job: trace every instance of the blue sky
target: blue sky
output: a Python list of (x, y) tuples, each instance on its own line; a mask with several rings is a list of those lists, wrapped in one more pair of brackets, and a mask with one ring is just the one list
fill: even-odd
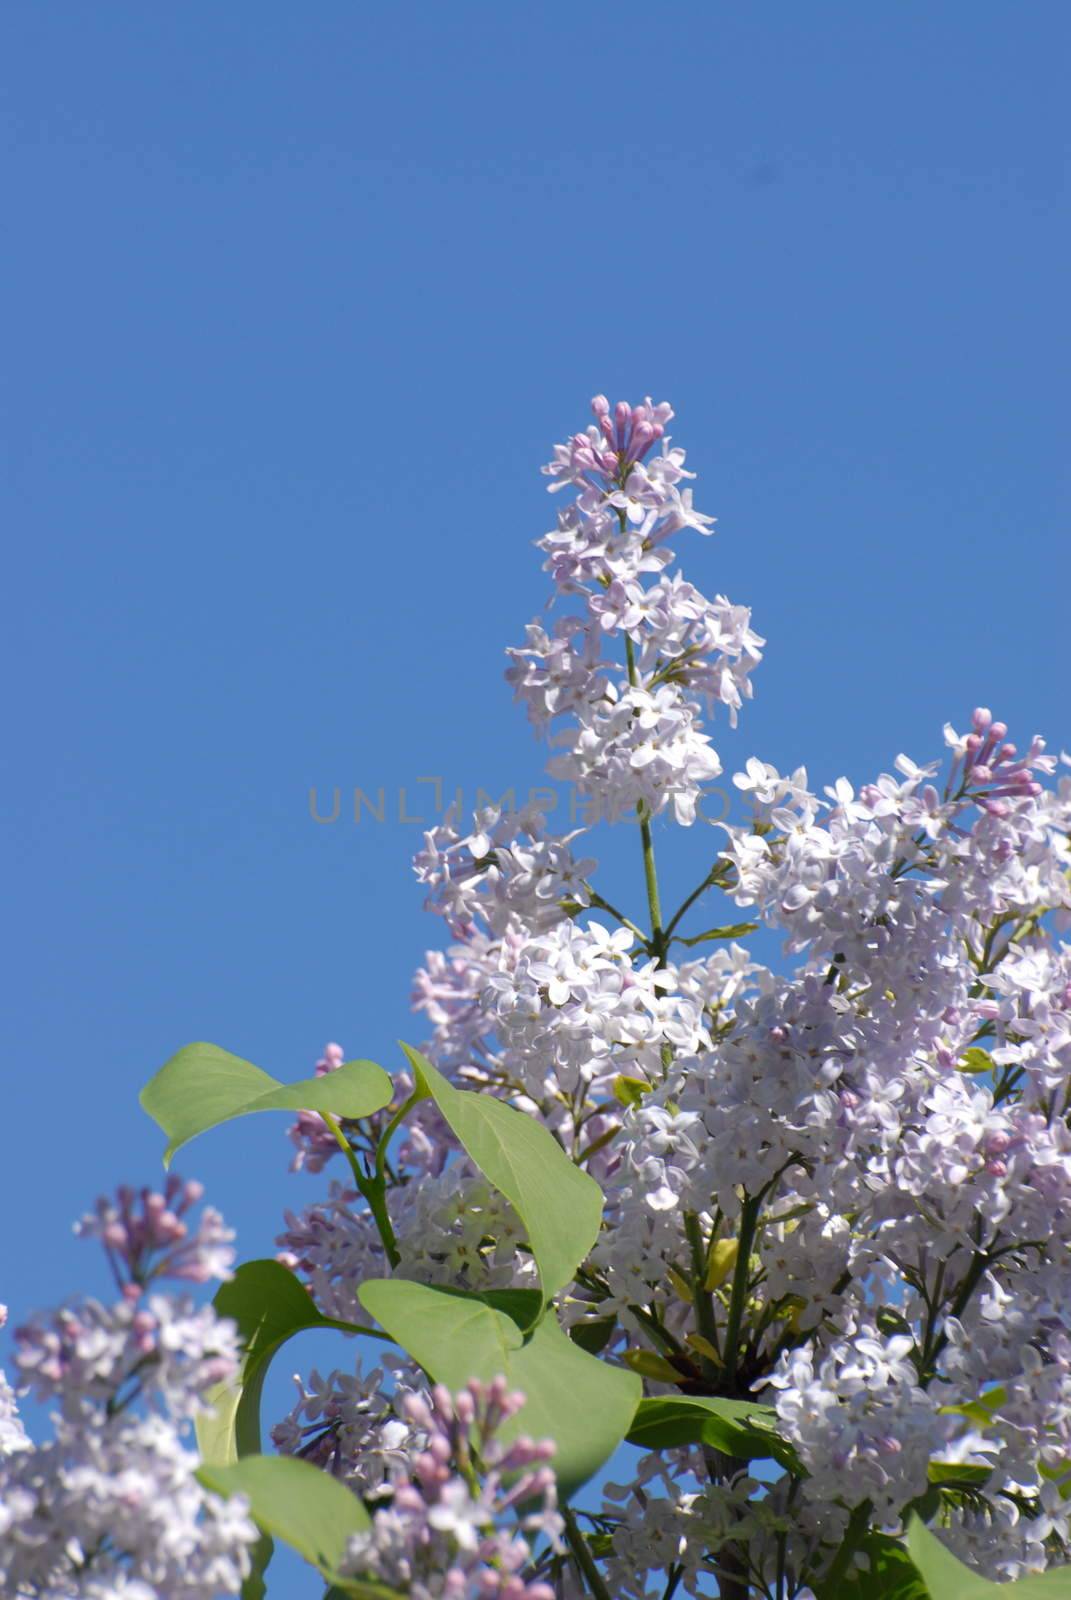
[[(553, 441), (586, 422), (589, 395), (670, 398), (716, 538), (677, 543), (688, 577), (750, 606), (770, 648), (738, 735), (715, 734), (730, 773), (752, 753), (824, 783), (939, 754), (941, 723), (989, 703), (1017, 735), (1067, 744), (1067, 401), (1066, 8), (1058, 3), (887, 6), (547, 5), (132, 5), (104, 7), (11, 3), (3, 14), (4, 420), (1, 516), (7, 531), (7, 920), (0, 1296), (17, 1316), (94, 1279), (96, 1264), (69, 1224), (102, 1187), (156, 1176), (161, 1141), (135, 1104), (141, 1083), (183, 1042), (211, 1038), (283, 1077), (305, 1076), (327, 1038), (395, 1067), (397, 1038), (421, 1036), (407, 1009), (410, 971), (438, 934), (407, 871), (421, 829), (397, 815), (428, 815), (432, 775), (469, 797), (539, 784), (543, 759), (501, 678), (503, 653), (546, 597), (533, 540), (552, 512), (538, 468)], [(286, 1175), (285, 1121), (254, 1120), (207, 1138), (181, 1162), (235, 1223), (246, 1255), (269, 1253), (281, 1208), (313, 1198), (317, 1181)], [(704, 874), (712, 836), (659, 834), (671, 900)], [(618, 895), (642, 904), (634, 842), (620, 828), (602, 845)], [(389, 821), (347, 821), (354, 786), (386, 789)], [(310, 786), (344, 795), (339, 823), (317, 826), (307, 808)], [(316, 1593), (316, 1585), (281, 1567), (276, 1600)]]

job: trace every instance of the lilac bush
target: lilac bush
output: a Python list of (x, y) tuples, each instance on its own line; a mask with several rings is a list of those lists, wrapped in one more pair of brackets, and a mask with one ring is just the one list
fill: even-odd
[[(117, 1281), (118, 1303), (79, 1302), (17, 1333), (15, 1380), (55, 1406), (54, 1441), (30, 1443), (9, 1384), (0, 1385), (0, 1580), (14, 1596), (263, 1594), (271, 1533), (300, 1549), (338, 1597), (657, 1600), (718, 1594), (730, 1600), (979, 1600), (999, 1584), (1024, 1599), (1071, 1596), (1071, 952), (1071, 770), (1036, 737), (1021, 742), (985, 707), (922, 764), (902, 754), (870, 781), (821, 789), (752, 755), (731, 778), (741, 815), (704, 829), (704, 798), (723, 767), (704, 718), (738, 722), (764, 647), (745, 606), (701, 594), (675, 567), (668, 540), (713, 528), (694, 505), (685, 455), (667, 436), (672, 408), (595, 398), (592, 424), (557, 447), (546, 472), (560, 498), (555, 526), (539, 541), (551, 596), (509, 657), (508, 682), (551, 751), (549, 773), (576, 786), (588, 808), (584, 827), (556, 836), (534, 809), (448, 816), (426, 835), (415, 870), (446, 937), (416, 974), (413, 1003), (428, 1035), (392, 1078), (329, 1043), (309, 1080), (289, 1086), (211, 1045), (179, 1051), (142, 1096), (173, 1149), (212, 1125), (248, 1111), (293, 1110), (291, 1167), (327, 1175), (324, 1197), (285, 1216), (276, 1260), (240, 1266), (207, 1310), (159, 1291), (162, 1276), (197, 1283), (229, 1273), (229, 1234), (212, 1211), (190, 1230), (191, 1186), (101, 1203), (79, 1230), (100, 1240)], [(266, 1365), (289, 1338), (325, 1325), (352, 1339), (335, 1371), (297, 1377), (297, 1402), (260, 1450), (259, 1397)], [(621, 909), (598, 889), (591, 846), (598, 824), (633, 824), (646, 905)], [(677, 909), (662, 906), (655, 852), (656, 818), (700, 839), (700, 881)], [(578, 1493), (626, 1439), (638, 1447), (595, 1503)], [(784, 958), (767, 966), (745, 942), (758, 929), (777, 930)]]

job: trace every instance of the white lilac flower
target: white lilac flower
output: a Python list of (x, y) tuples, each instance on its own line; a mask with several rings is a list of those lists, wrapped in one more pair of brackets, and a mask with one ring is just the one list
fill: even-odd
[(869, 1500), (880, 1523), (895, 1522), (901, 1510), (927, 1489), (929, 1463), (951, 1431), (951, 1419), (942, 1416), (935, 1400), (919, 1387), (918, 1375), (909, 1358), (914, 1344), (910, 1336), (883, 1337), (872, 1328), (850, 1321), (842, 1336), (832, 1341), (819, 1361), (810, 1349), (798, 1349), (784, 1356), (767, 1381), (775, 1392), (775, 1406), (785, 1436), (796, 1447), (809, 1475), (801, 1485), (804, 1497), (816, 1503), (840, 1499), (851, 1507)]
[(281, 1452), (301, 1457), (340, 1478), (365, 1498), (375, 1498), (407, 1464), (411, 1455), (427, 1447), (427, 1436), (404, 1415), (404, 1402), (410, 1394), (425, 1392), (423, 1377), (412, 1364), (393, 1359), (389, 1376), (381, 1366), (363, 1374), (359, 1354), (352, 1373), (335, 1369), (324, 1378), (315, 1367), (307, 1378), (293, 1375), (299, 1398), (290, 1413), (272, 1428), (272, 1441)]
[(250, 1566), (249, 1548), (258, 1536), (242, 1497), (225, 1501), (201, 1487), (191, 1419), (210, 1405), (209, 1393), (238, 1370), (239, 1352), (235, 1327), (185, 1296), (171, 1297), (159, 1288), (164, 1275), (198, 1282), (229, 1271), (229, 1237), (218, 1214), (206, 1208), (194, 1233), (183, 1219), (200, 1190), (175, 1178), (162, 1195), (121, 1189), (115, 1201), (101, 1200), (78, 1232), (100, 1238), (123, 1293), (113, 1306), (85, 1297), (16, 1329), (16, 1364), (25, 1387), (51, 1406), (52, 1438), (33, 1443), (14, 1415), (7, 1384), (0, 1383), (0, 1591), (26, 1597), (83, 1597), (87, 1600), (214, 1600), (218, 1594), (238, 1594)]

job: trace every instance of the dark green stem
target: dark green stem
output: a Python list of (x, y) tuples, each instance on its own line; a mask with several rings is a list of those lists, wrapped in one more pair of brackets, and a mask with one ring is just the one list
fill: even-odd
[(725, 1382), (727, 1391), (731, 1394), (737, 1368), (739, 1336), (745, 1305), (750, 1269), (750, 1257), (761, 1206), (761, 1197), (745, 1200), (742, 1208), (737, 1260), (735, 1264), (726, 1329), (724, 1349), (725, 1357)]
[[(689, 1212), (684, 1216), (685, 1230), (691, 1253), (693, 1277), (693, 1302), (699, 1332), (714, 1350), (718, 1350), (718, 1339), (711, 1294), (704, 1288), (707, 1266), (707, 1252), (703, 1244), (699, 1220), (695, 1213)], [(700, 1353), (704, 1375), (716, 1381), (719, 1375), (716, 1367), (710, 1358)]]
[(591, 1593), (595, 1600), (613, 1600), (585, 1539), (578, 1527), (573, 1514), (567, 1505), (561, 1508), (567, 1541)]
[(844, 1538), (829, 1568), (823, 1587), (834, 1593), (848, 1571), (850, 1564), (869, 1528), (872, 1506), (868, 1499), (853, 1507)]
[(369, 1206), (392, 1270), (400, 1263), (400, 1254), (385, 1202), (385, 1185), (380, 1177), (366, 1177), (361, 1170), (355, 1154), (337, 1119), (331, 1113), (321, 1112), (324, 1121), (332, 1132), (349, 1163), (356, 1187)]
[(381, 1187), (385, 1187), (384, 1172), (390, 1141), (397, 1129), (408, 1114), (424, 1096), (415, 1090), (402, 1105), (389, 1122), (377, 1146), (375, 1165), (375, 1181)]
[(723, 863), (717, 863), (697, 887), (685, 900), (674, 914), (664, 931), (667, 945), (680, 922), (691, 908), (707, 889), (715, 885), (723, 875)]
[(606, 911), (637, 938), (645, 947), (648, 943), (646, 935), (642, 931), (634, 922), (622, 913), (588, 884), (587, 888), (592, 906)]

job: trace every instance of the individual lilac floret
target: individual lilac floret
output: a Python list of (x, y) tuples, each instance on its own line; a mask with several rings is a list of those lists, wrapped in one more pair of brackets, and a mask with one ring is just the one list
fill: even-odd
[(74, 1226), (77, 1236), (97, 1238), (102, 1243), (119, 1288), (134, 1298), (152, 1281), (165, 1277), (196, 1283), (231, 1277), (234, 1231), (225, 1227), (219, 1211), (205, 1206), (195, 1232), (191, 1233), (187, 1215), (203, 1196), (203, 1185), (169, 1175), (163, 1193), (121, 1186), (114, 1197), (99, 1197), (94, 1213), (88, 1213)]
[[(554, 1589), (527, 1574), (533, 1556), (529, 1542), (515, 1529), (534, 1535), (543, 1534), (557, 1547), (561, 1524), (556, 1509), (555, 1477), (548, 1463), (555, 1446), (520, 1437), (507, 1444), (496, 1437), (499, 1428), (523, 1406), (524, 1395), (509, 1391), (505, 1378), (498, 1377), (488, 1385), (473, 1381), (455, 1397), (438, 1384), (427, 1401), (415, 1393), (406, 1397), (402, 1407), (410, 1424), (426, 1436), (426, 1446), (413, 1456), (408, 1472), (400, 1469), (393, 1477), (391, 1505), (375, 1512), (370, 1530), (351, 1539), (343, 1567), (346, 1574), (370, 1577), (407, 1594), (411, 1600), (554, 1600)], [(541, 1509), (517, 1514), (518, 1507), (540, 1499)], [(513, 1528), (499, 1525), (509, 1516)]]

